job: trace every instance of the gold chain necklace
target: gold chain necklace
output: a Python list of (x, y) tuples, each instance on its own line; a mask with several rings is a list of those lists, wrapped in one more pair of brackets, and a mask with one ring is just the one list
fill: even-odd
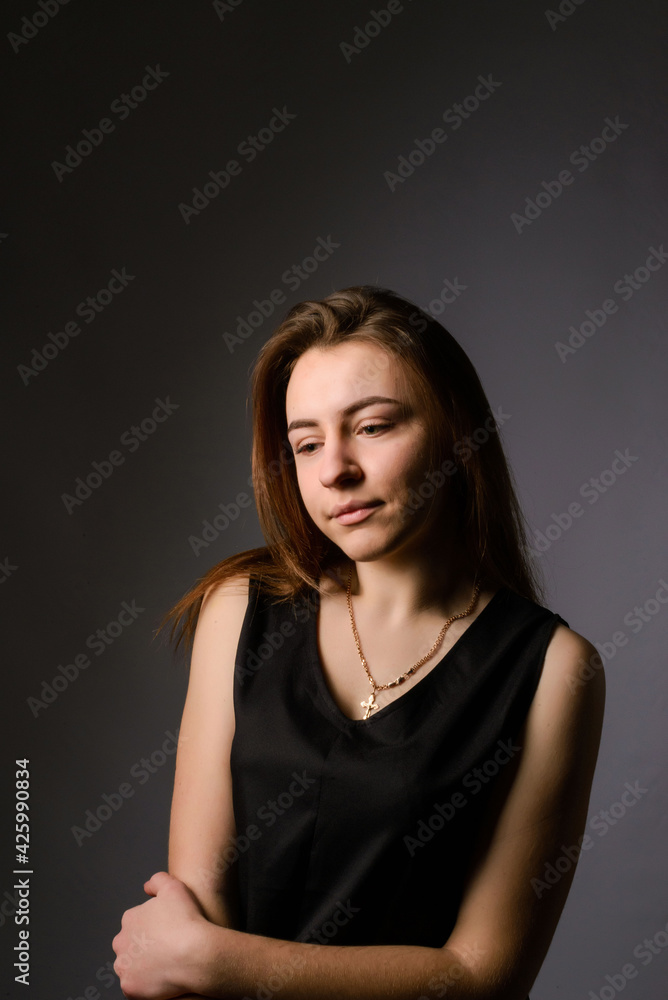
[(436, 640), (426, 655), (419, 660), (404, 673), (395, 679), (385, 684), (377, 684), (371, 674), (366, 660), (363, 654), (358, 633), (356, 628), (351, 599), (352, 575), (352, 564), (349, 573), (347, 589), (347, 601), (353, 633), (359, 656), (372, 688), (368, 701), (362, 701), (360, 706), (366, 709), (363, 719), (367, 719), (380, 707), (375, 700), (376, 693), (399, 685), (407, 679), (424, 663), (431, 657), (442, 641), (447, 630), (454, 621), (467, 617), (474, 611), (478, 601), (480, 589), (480, 584), (475, 582), (472, 600), (466, 610), (449, 618), (442, 628)]

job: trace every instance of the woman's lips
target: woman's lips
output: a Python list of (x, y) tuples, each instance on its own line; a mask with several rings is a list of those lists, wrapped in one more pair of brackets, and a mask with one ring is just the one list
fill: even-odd
[(381, 506), (381, 503), (375, 503), (375, 504), (359, 508), (355, 510), (343, 513), (334, 518), (340, 523), (345, 524), (350, 524), (360, 522), (370, 515), (374, 510)]

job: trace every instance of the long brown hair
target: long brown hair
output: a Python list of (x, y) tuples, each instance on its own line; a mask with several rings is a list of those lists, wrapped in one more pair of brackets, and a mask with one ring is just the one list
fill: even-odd
[(259, 352), (251, 378), (253, 413), (252, 475), (257, 512), (266, 545), (230, 556), (210, 569), (166, 615), (160, 629), (171, 623), (170, 638), (191, 642), (203, 599), (210, 588), (240, 574), (251, 573), (276, 600), (296, 599), (319, 587), (319, 579), (326, 574), (340, 580), (335, 569), (344, 557), (342, 551), (316, 527), (303, 505), (294, 466), (294, 455), (287, 439), (286, 388), (297, 359), (310, 348), (324, 349), (346, 342), (362, 341), (382, 347), (396, 362), (413, 399), (421, 405), (427, 417), (430, 465), (425, 474), (433, 490), (424, 489), (425, 498), (446, 481), (464, 547), (481, 583), (491, 588), (505, 586), (528, 599), (540, 602), (544, 598), (533, 560), (528, 555), (525, 524), (494, 417), (473, 364), (449, 332), (431, 316), (390, 290), (365, 285), (346, 288), (318, 301), (304, 301), (294, 306)]

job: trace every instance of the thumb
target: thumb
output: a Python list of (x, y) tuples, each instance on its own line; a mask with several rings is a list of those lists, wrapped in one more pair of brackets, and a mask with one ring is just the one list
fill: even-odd
[(162, 870), (152, 875), (150, 879), (145, 882), (143, 888), (147, 895), (156, 896), (159, 891), (167, 887), (170, 883), (178, 881), (175, 877)]

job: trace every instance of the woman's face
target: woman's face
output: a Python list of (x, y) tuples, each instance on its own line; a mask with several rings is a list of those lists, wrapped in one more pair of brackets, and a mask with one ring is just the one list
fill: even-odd
[[(404, 388), (398, 363), (377, 344), (352, 342), (325, 349), (311, 348), (297, 360), (288, 384), (286, 399), (288, 438), (293, 449), (299, 486), (304, 504), (315, 525), (351, 559), (362, 561), (377, 559), (425, 540), (425, 535), (443, 506), (445, 489), (437, 490), (433, 501), (425, 502), (417, 492), (428, 473), (426, 418)], [(338, 514), (340, 508), (352, 504), (364, 507), (356, 513)]]

